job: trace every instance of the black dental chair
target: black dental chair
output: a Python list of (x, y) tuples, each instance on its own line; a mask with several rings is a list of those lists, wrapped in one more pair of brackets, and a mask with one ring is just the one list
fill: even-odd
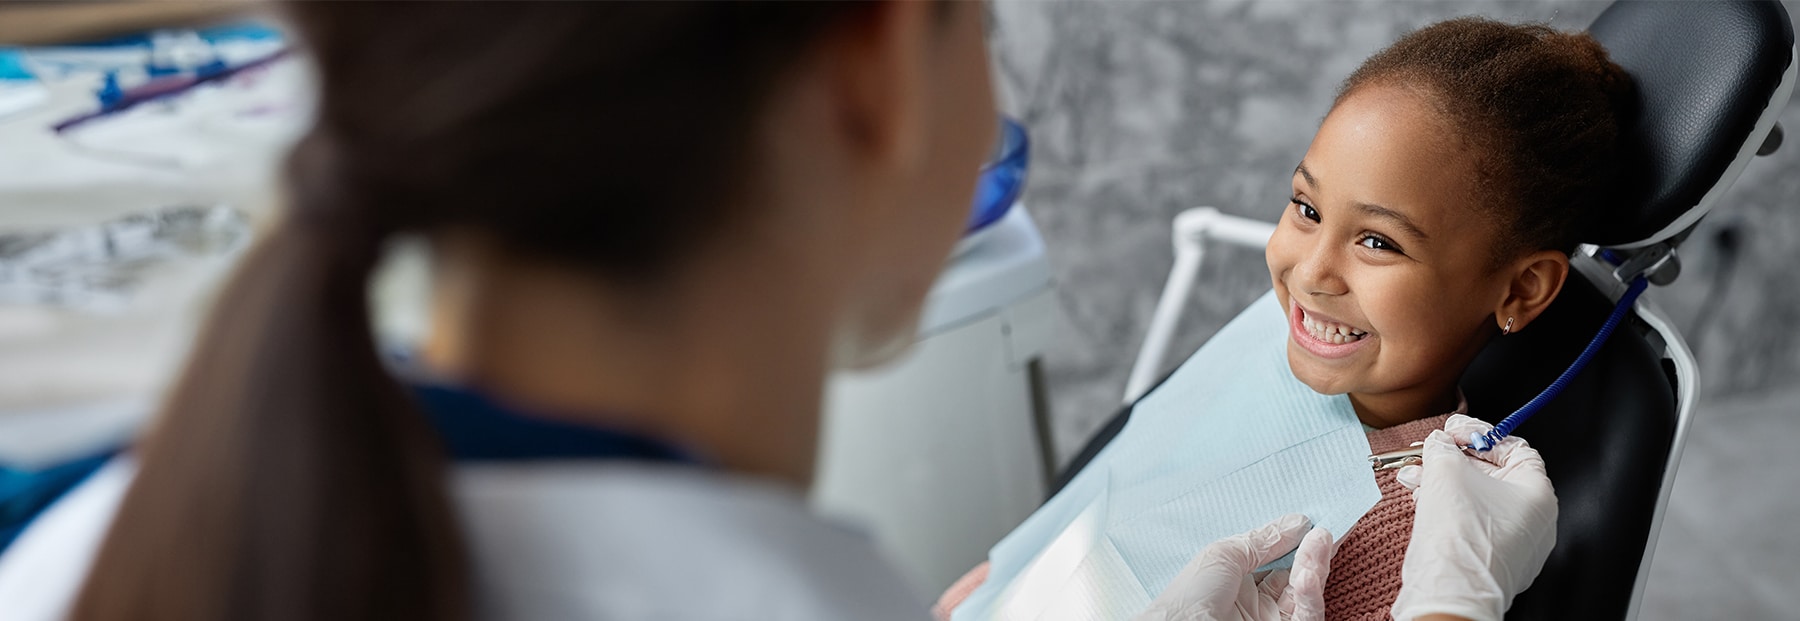
[[(1775, 121), (1793, 91), (1796, 71), (1792, 21), (1779, 2), (1756, 0), (1688, 1), (1617, 1), (1595, 20), (1589, 30), (1636, 80), (1639, 106), (1625, 126), (1631, 159), (1623, 188), (1632, 193), (1611, 206), (1575, 261), (1579, 273), (1531, 329), (1492, 343), (1470, 367), (1461, 382), (1474, 416), (1496, 423), (1549, 385), (1592, 339), (1632, 276), (1643, 274), (1654, 284), (1666, 285), (1679, 274), (1679, 246), (1754, 156), (1772, 153), (1783, 137)], [(1540, 575), (1507, 613), (1507, 619), (1615, 619), (1636, 617), (1657, 533), (1698, 391), (1695, 363), (1680, 335), (1650, 302), (1644, 300), (1569, 388), (1518, 430), (1543, 453), (1560, 502), (1557, 545)], [(1123, 428), (1133, 409), (1129, 405), (1103, 427), (1053, 482), (1051, 492), (1059, 490)]]

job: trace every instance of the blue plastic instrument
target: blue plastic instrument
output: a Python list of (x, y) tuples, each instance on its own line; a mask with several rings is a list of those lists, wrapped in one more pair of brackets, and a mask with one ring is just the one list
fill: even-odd
[(1029, 161), (1029, 141), (1027, 132), (1021, 123), (1004, 115), (999, 118), (999, 133), (992, 152), (981, 168), (972, 212), (965, 229), (965, 234), (980, 230), (1000, 220), (1017, 201), (1023, 190)]

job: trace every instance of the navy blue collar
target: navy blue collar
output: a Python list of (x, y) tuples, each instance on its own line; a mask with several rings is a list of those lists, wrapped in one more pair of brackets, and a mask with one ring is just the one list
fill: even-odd
[[(620, 460), (705, 465), (704, 461), (677, 446), (635, 434), (566, 422), (566, 417), (548, 417), (515, 410), (476, 391), (446, 386), (422, 384), (411, 387), (416, 399), (443, 442), (447, 456), (454, 462), (514, 462), (540, 460)], [(14, 468), (0, 463), (0, 553), (36, 518), (116, 455), (122, 448), (114, 448), (44, 468)]]
[(19, 468), (0, 464), (0, 552), (4, 551), (35, 518), (70, 490), (82, 483), (115, 455), (118, 449), (110, 449), (47, 467), (33, 469)]
[(568, 422), (571, 417), (548, 416), (523, 411), (474, 390), (441, 385), (420, 384), (412, 387), (413, 394), (439, 434), (450, 459), (457, 462), (477, 462), (580, 459), (623, 460), (704, 464), (694, 454), (670, 443), (627, 432)]

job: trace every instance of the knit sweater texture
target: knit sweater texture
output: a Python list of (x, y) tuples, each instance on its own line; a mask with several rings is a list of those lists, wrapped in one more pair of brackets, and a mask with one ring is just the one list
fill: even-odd
[[(1327, 621), (1382, 621), (1390, 618), (1390, 611), (1401, 586), (1401, 567), (1411, 535), (1415, 507), (1410, 491), (1397, 482), (1395, 469), (1376, 471), (1375, 476), (1383, 497), (1342, 536), (1332, 560), (1324, 595)], [(1442, 429), (1450, 413), (1367, 432), (1373, 454), (1402, 449), (1425, 438), (1433, 430)], [(1466, 411), (1466, 407), (1459, 407), (1458, 412)]]

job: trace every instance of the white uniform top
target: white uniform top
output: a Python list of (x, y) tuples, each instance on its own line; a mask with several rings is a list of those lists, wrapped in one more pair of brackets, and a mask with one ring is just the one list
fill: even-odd
[[(806, 620), (858, 619), (920, 621), (930, 618), (924, 603), (884, 561), (867, 538), (812, 516), (799, 495), (778, 485), (683, 466), (621, 462), (567, 461), (526, 463), (482, 463), (453, 466), (451, 482), (476, 567), (479, 619)], [(8, 621), (55, 620), (65, 616), (135, 470), (128, 458), (118, 458), (42, 513), (0, 558), (0, 610)]]

